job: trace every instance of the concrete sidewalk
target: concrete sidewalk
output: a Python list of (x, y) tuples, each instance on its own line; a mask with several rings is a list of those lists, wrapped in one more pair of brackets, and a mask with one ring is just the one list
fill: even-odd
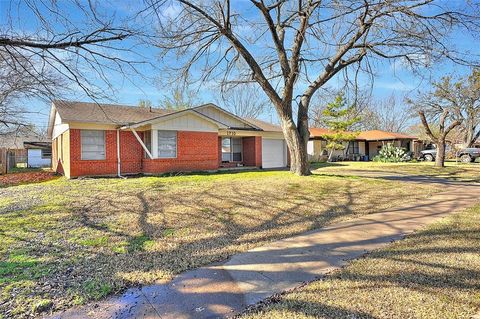
[[(365, 216), (269, 244), (234, 256), (224, 263), (207, 266), (181, 274), (168, 284), (147, 286), (128, 290), (124, 295), (112, 297), (95, 305), (88, 305), (56, 315), (50, 318), (215, 318), (228, 316), (239, 312), (249, 305), (254, 304), (272, 295), (298, 286), (307, 281), (311, 281), (343, 265), (349, 260), (356, 258), (371, 250), (379, 248), (451, 213), (462, 210), (476, 203), (480, 203), (480, 184), (456, 183), (445, 183), (445, 192), (437, 194), (424, 201), (406, 204), (395, 209)], [(412, 192), (416, 188), (412, 182)]]

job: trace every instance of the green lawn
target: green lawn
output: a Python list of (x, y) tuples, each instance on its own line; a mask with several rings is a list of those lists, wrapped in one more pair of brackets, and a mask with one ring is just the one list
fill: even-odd
[(345, 268), (295, 291), (286, 294), (266, 305), (242, 316), (241, 319), (280, 318), (327, 318), (331, 319), (350, 318), (362, 319), (385, 318), (419, 318), (432, 319), (472, 318), (480, 309), (480, 205), (463, 213), (454, 215), (400, 241), (352, 262)]
[[(342, 169), (359, 170), (358, 162), (347, 166), (318, 168), (311, 177), (299, 177), (283, 171), (228, 173), (122, 179), (94, 179), (66, 180), (62, 178), (42, 183), (0, 188), (0, 317), (27, 317), (42, 311), (57, 310), (98, 299), (132, 286), (168, 280), (180, 272), (226, 258), (235, 253), (247, 250), (273, 240), (294, 235), (341, 220), (390, 208), (404, 202), (424, 198), (440, 190), (439, 186), (427, 183), (413, 186), (405, 182), (360, 177), (350, 173), (341, 177), (333, 170)], [(390, 166), (384, 164), (382, 170), (389, 170)]]

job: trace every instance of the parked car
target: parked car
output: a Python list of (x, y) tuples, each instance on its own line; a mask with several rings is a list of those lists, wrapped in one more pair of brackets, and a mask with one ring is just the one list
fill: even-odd
[[(460, 159), (463, 163), (468, 163), (472, 162), (476, 160), (476, 158), (480, 157), (480, 148), (465, 148), (456, 152), (456, 157)], [(427, 149), (420, 152), (420, 156), (419, 159), (422, 160), (428, 161), (432, 161), (435, 159), (437, 151), (436, 148), (430, 148), (432, 149)], [(447, 153), (451, 150), (448, 146), (446, 149), (446, 153)]]

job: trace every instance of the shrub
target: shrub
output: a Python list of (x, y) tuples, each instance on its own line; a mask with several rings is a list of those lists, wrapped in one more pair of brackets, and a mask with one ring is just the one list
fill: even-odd
[(379, 154), (373, 158), (373, 161), (380, 162), (401, 162), (409, 160), (408, 154), (406, 150), (402, 148), (397, 147), (390, 143), (389, 143), (382, 147), (382, 148), (379, 152)]

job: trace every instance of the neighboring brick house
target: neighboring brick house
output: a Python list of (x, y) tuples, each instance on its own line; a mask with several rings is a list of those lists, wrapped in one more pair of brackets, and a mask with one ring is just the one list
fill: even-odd
[(137, 174), (158, 174), (167, 172), (216, 170), (223, 167), (247, 166), (251, 167), (274, 168), (286, 167), (288, 163), (287, 147), (280, 127), (259, 120), (240, 118), (213, 104), (207, 104), (180, 111), (117, 105), (64, 101), (53, 101), (50, 114), (48, 134), (52, 141), (52, 165), (54, 170), (68, 177)]
[[(416, 137), (404, 134), (379, 130), (372, 130), (368, 131), (361, 131), (359, 133), (354, 141), (346, 142), (344, 144), (344, 149), (334, 151), (334, 156), (339, 156), (345, 159), (352, 160), (370, 160), (377, 155), (384, 145), (390, 143), (403, 148), (414, 153), (417, 153), (416, 147), (417, 149)], [(313, 161), (326, 160), (328, 156), (326, 146), (327, 143), (322, 136), (331, 132), (324, 128), (310, 128), (310, 138), (306, 148), (309, 156), (309, 160)]]

